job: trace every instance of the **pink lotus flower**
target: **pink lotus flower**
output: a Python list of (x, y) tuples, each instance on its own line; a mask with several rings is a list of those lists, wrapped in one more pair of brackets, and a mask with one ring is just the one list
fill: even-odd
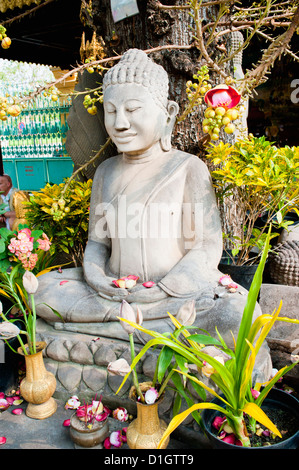
[(122, 407), (118, 407), (117, 409), (113, 410), (112, 414), (113, 418), (117, 419), (119, 421), (124, 422), (128, 420), (128, 413), (126, 409)]
[(216, 86), (208, 91), (205, 95), (204, 99), (207, 104), (213, 108), (222, 107), (229, 109), (234, 107), (238, 105), (240, 101), (241, 97), (237, 90), (230, 86), (223, 84)]
[(155, 388), (151, 387), (151, 388), (147, 390), (144, 397), (145, 401), (147, 404), (151, 404), (155, 403), (155, 402), (158, 398), (158, 392)]
[(120, 429), (119, 431), (115, 431), (110, 434), (110, 444), (114, 446), (115, 447), (119, 448), (121, 447), (123, 443), (122, 438), (122, 433)]
[(75, 396), (77, 395), (73, 396), (67, 401), (65, 405), (65, 409), (78, 409), (81, 403), (80, 402), (77, 396)]
[(129, 288), (129, 289), (135, 286), (139, 278), (138, 276), (130, 275), (129, 276), (123, 277), (119, 279), (115, 280), (112, 281), (116, 287), (123, 288)]
[(38, 239), (37, 241), (39, 244), (39, 249), (40, 249), (44, 251), (48, 251), (50, 249), (51, 243), (48, 237), (45, 233), (43, 233), (42, 238), (43, 239)]

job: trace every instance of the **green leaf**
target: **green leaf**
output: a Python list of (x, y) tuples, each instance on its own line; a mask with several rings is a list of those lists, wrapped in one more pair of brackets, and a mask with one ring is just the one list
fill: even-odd
[(158, 382), (161, 384), (165, 374), (171, 362), (173, 356), (173, 352), (169, 347), (165, 346), (162, 349), (158, 359)]
[(196, 342), (197, 343), (207, 345), (216, 345), (221, 346), (221, 342), (217, 339), (209, 335), (195, 334), (188, 336), (188, 340), (191, 340)]

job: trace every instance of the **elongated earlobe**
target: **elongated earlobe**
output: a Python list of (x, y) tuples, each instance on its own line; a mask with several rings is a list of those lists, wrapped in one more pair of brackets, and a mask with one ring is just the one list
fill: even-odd
[(170, 151), (171, 147), (171, 139), (172, 133), (176, 118), (177, 113), (178, 115), (179, 107), (177, 103), (173, 101), (169, 101), (167, 105), (167, 110), (168, 114), (166, 123), (161, 140), (161, 147), (164, 152)]

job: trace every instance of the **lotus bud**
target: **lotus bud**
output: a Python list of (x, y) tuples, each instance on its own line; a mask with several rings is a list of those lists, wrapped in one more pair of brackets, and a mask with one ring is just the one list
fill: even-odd
[(147, 390), (144, 397), (147, 404), (151, 404), (155, 403), (155, 402), (158, 398), (158, 392), (155, 388), (151, 387), (151, 388)]
[[(120, 317), (131, 322), (136, 323), (139, 325), (141, 325), (143, 321), (143, 316), (141, 311), (139, 307), (137, 307), (137, 311), (136, 315), (130, 304), (124, 300), (123, 299), (120, 309)], [(135, 328), (127, 323), (122, 321), (121, 324), (125, 331), (129, 334), (133, 334), (135, 330)]]
[(126, 360), (122, 358), (121, 358), (117, 360), (109, 363), (107, 368), (108, 372), (110, 372), (111, 375), (120, 376), (124, 376), (131, 371), (131, 368)]
[(35, 294), (38, 288), (38, 281), (35, 275), (30, 271), (25, 271), (25, 272), (22, 279), (23, 283), (23, 285), (28, 294)]
[(8, 321), (3, 321), (5, 322), (0, 323), (0, 337), (1, 337), (6, 340), (16, 337), (20, 333), (20, 329), (15, 325), (12, 323)]
[(189, 326), (193, 324), (195, 320), (196, 316), (195, 302), (196, 301), (193, 300), (186, 302), (179, 310), (176, 316), (176, 318), (182, 325)]
[(251, 393), (254, 399), (257, 399), (260, 394), (260, 393), (259, 391), (252, 388), (251, 389)]

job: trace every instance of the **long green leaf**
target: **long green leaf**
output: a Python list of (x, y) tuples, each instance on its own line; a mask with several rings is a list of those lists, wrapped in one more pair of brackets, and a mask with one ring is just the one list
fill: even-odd
[(237, 370), (242, 369), (243, 365), (246, 363), (249, 352), (250, 354), (250, 349), (245, 340), (248, 338), (252, 323), (253, 315), (255, 309), (258, 296), (261, 286), (263, 277), (263, 273), (266, 260), (269, 248), (269, 242), (271, 230), (271, 225), (267, 236), (264, 250), (259, 264), (250, 287), (247, 299), (239, 329), (236, 346), (236, 362)]

